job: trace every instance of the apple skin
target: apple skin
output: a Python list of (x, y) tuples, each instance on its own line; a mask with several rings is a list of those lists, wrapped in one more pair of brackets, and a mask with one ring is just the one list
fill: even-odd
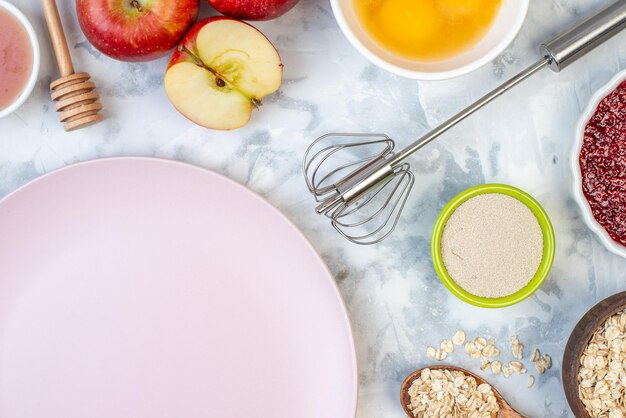
[(296, 5), (299, 0), (208, 0), (208, 3), (212, 5), (216, 10), (225, 15), (245, 20), (269, 20), (274, 19), (284, 14)]
[(91, 44), (102, 53), (118, 60), (133, 62), (149, 61), (165, 56), (171, 49), (175, 47), (186, 32), (196, 20), (199, 12), (200, 0), (77, 0), (76, 4), (78, 21), (83, 32)]
[[(183, 45), (192, 51), (197, 51), (196, 43), (196, 39), (199, 32), (204, 26), (213, 22), (221, 20), (227, 20), (232, 18), (221, 16), (212, 17), (206, 18), (196, 23), (184, 36), (178, 45)], [(180, 51), (177, 47), (174, 51), (168, 63), (166, 70), (180, 62), (193, 62), (193, 60), (186, 52)]]

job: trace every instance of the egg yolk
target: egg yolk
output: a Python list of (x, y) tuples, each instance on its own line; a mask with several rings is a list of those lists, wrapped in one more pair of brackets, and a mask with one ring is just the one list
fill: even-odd
[(433, 61), (447, 59), (465, 51), (480, 41), (493, 22), (500, 8), (502, 0), (353, 0), (359, 18), (368, 33), (384, 48), (402, 57), (422, 61)]

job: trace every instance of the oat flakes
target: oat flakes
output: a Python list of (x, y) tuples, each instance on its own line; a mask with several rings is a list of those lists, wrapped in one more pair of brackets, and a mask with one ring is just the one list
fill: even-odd
[(426, 351), (426, 354), (428, 358), (434, 358), (436, 354), (436, 350), (433, 347), (429, 346)]
[(514, 358), (518, 360), (522, 360), (523, 358), (523, 352), (524, 346), (518, 338), (517, 335), (514, 335), (510, 338), (511, 342), (511, 352)]
[(458, 346), (462, 346), (465, 342), (466, 338), (465, 332), (461, 330), (460, 330), (456, 332), (452, 338), (452, 342), (456, 345)]
[(418, 378), (413, 381), (409, 389), (410, 403), (408, 407), (416, 418), (452, 416), (490, 418), (495, 417), (500, 409), (492, 387), (488, 384), (478, 384), (474, 378), (459, 371), (445, 370), (436, 370), (424, 369)]
[(445, 339), (447, 340), (443, 340), (440, 345), (440, 349), (448, 354), (453, 352), (454, 350), (454, 346), (451, 340)]
[(500, 361), (496, 360), (496, 361), (491, 362), (491, 367), (492, 373), (496, 375), (500, 373), (502, 370), (502, 365)]
[(532, 353), (530, 359), (531, 362), (536, 362), (540, 360), (541, 356), (540, 350), (537, 348), (535, 348)]
[[(584, 350), (580, 360), (580, 366), (578, 376), (578, 395), (586, 410), (592, 418), (606, 417), (613, 418), (626, 416), (626, 402), (625, 398), (626, 382), (626, 343), (626, 312), (620, 312), (608, 318), (594, 334)], [(542, 361), (547, 366), (551, 366), (551, 358), (543, 356)]]

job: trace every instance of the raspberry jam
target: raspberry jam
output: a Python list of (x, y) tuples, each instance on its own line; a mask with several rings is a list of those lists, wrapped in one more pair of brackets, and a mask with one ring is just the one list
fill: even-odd
[(626, 81), (623, 81), (616, 89), (601, 101), (585, 128), (583, 142), (579, 157), (579, 161), (582, 177), (582, 186), (584, 194), (590, 205), (594, 218), (608, 233), (612, 239), (626, 247)]

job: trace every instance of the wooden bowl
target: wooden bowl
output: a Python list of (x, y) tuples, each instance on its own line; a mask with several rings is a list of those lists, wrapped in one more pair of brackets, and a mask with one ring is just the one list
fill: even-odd
[(580, 358), (582, 354), (593, 334), (604, 322), (608, 318), (626, 308), (626, 292), (620, 292), (603, 300), (588, 311), (579, 321), (572, 332), (569, 338), (565, 348), (562, 364), (562, 382), (565, 394), (569, 405), (574, 415), (578, 418), (591, 418), (585, 409), (578, 396), (578, 375), (580, 364)]
[[(426, 367), (432, 370), (444, 370), (459, 371), (474, 378), (478, 385), (485, 383), (488, 383), (492, 388), (495, 397), (500, 407), (500, 410), (497, 415), (497, 418), (523, 418), (523, 416), (513, 409), (493, 386), (480, 377), (469, 371), (458, 367), (446, 365), (437, 365)], [(407, 416), (414, 418), (413, 413), (409, 410), (408, 405), (410, 401), (409, 389), (415, 379), (419, 377), (424, 368), (422, 368), (410, 374), (404, 381), (401, 386), (400, 399), (403, 408)]]

